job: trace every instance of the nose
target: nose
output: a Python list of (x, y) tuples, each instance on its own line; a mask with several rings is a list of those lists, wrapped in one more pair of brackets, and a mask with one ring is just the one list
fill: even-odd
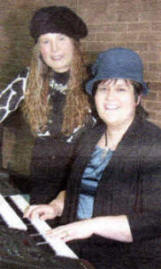
[(105, 98), (108, 100), (110, 100), (114, 99), (114, 93), (113, 89), (109, 88), (106, 90), (106, 93)]
[(52, 40), (51, 49), (53, 51), (57, 51), (58, 49), (58, 43), (55, 39), (53, 42)]

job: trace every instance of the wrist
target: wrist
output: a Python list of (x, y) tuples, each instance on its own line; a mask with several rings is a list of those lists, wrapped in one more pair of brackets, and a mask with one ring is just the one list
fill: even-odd
[(61, 216), (62, 215), (62, 211), (63, 211), (62, 207), (59, 201), (55, 200), (54, 200), (50, 203), (48, 204), (52, 207), (53, 207), (56, 212), (57, 217), (58, 216)]

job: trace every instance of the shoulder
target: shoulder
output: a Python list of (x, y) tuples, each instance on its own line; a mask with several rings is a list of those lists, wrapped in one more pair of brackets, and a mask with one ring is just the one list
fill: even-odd
[(25, 68), (17, 75), (16, 80), (15, 78), (12, 82), (12, 85), (15, 90), (19, 90), (19, 88), (23, 88), (22, 89), (24, 93), (26, 89), (26, 84), (29, 73), (29, 68), (27, 67)]
[(100, 136), (103, 131), (102, 126), (98, 126), (97, 124), (97, 126), (86, 128), (79, 139), (79, 140), (75, 145), (74, 149), (73, 158), (74, 162), (73, 163), (76, 168), (76, 172), (77, 170), (77, 168), (82, 166), (82, 165), (86, 163), (86, 162), (90, 157)]
[(150, 141), (157, 140), (161, 140), (161, 128), (153, 123), (147, 120), (144, 120), (140, 122), (140, 133), (141, 135), (145, 140), (149, 138)]
[(84, 124), (81, 126), (76, 127), (71, 134), (67, 137), (66, 141), (68, 142), (66, 143), (72, 143), (77, 144), (82, 137), (84, 137), (84, 135), (89, 133), (89, 132), (93, 130), (93, 127), (95, 127), (97, 123), (97, 121), (95, 117), (90, 113), (92, 112), (90, 112), (86, 119)]
[(105, 125), (101, 123), (97, 123), (93, 126), (89, 126), (85, 128), (84, 127), (84, 132), (82, 134), (80, 138), (80, 144), (86, 144), (87, 147), (88, 145), (88, 144), (92, 143), (96, 141), (97, 141), (98, 137), (103, 133), (105, 129)]
[(152, 165), (157, 164), (158, 167), (160, 167), (161, 159), (161, 130), (158, 126), (153, 123), (149, 121), (145, 120), (146, 121), (143, 121), (141, 126), (140, 129), (139, 140), (138, 138), (139, 144), (139, 150), (140, 154), (142, 157), (143, 162), (146, 163), (146, 167), (149, 167), (149, 169)]
[(24, 69), (9, 83), (5, 89), (1, 91), (1, 94), (3, 94), (9, 91), (18, 92), (22, 90), (23, 90), (23, 92), (25, 91), (26, 83), (29, 72), (29, 68), (26, 68)]
[(19, 78), (23, 78), (22, 79), (27, 77), (29, 73), (30, 70), (29, 67), (26, 67), (20, 71), (18, 75)]
[(11, 84), (21, 81), (25, 81), (27, 78), (29, 74), (30, 69), (28, 68), (30, 67), (24, 67), (26, 68), (22, 69), (12, 81)]

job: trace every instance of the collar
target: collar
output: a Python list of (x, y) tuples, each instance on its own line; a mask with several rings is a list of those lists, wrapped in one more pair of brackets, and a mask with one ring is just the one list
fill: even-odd
[(60, 92), (63, 94), (66, 94), (68, 79), (69, 81), (69, 75), (70, 75), (69, 71), (63, 73), (53, 72), (49, 83), (49, 84), (51, 88)]

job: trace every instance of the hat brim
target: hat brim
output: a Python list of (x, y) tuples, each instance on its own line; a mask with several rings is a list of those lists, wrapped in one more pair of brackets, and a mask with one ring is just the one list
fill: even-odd
[[(97, 77), (96, 75), (96, 77), (87, 82), (85, 88), (86, 92), (90, 95), (92, 95), (92, 93), (95, 82), (104, 80), (113, 79), (113, 77), (108, 77), (108, 79), (106, 75), (106, 77), (102, 76)], [(140, 83), (143, 87), (143, 95), (147, 95), (149, 91), (149, 89), (147, 83), (143, 82), (137, 81), (136, 82)], [(116, 79), (129, 79), (130, 81), (130, 78), (116, 77)], [(131, 80), (133, 80), (132, 78)]]

